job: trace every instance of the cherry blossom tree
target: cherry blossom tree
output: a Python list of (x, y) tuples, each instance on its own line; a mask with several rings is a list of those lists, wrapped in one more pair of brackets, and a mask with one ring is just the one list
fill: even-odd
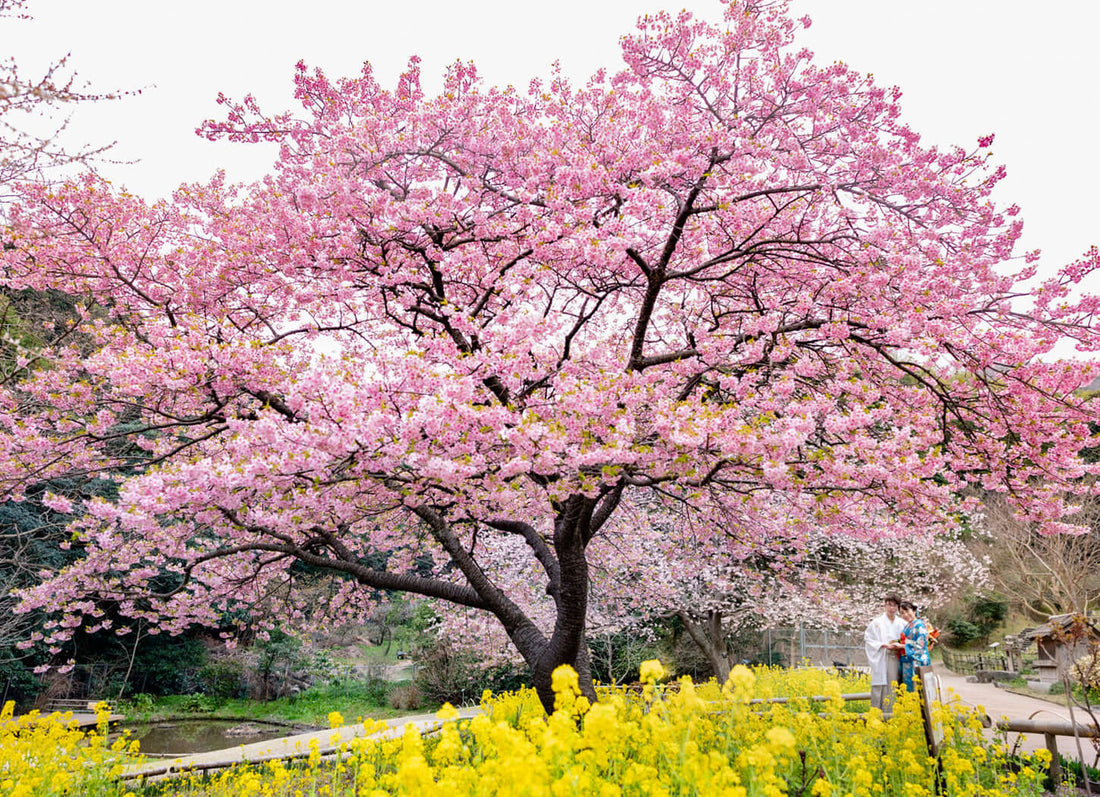
[(761, 561), (730, 562), (726, 556), (713, 555), (681, 582), (668, 609), (680, 619), (687, 633), (707, 659), (717, 677), (723, 681), (736, 661), (728, 640), (742, 629), (798, 626), (831, 630), (862, 628), (881, 609), (882, 595), (893, 591), (921, 604), (923, 610), (942, 605), (967, 588), (978, 588), (988, 580), (988, 569), (959, 542), (946, 535), (915, 534), (902, 538), (869, 542), (849, 537), (827, 538), (815, 533), (801, 543), (802, 550), (785, 562), (766, 554)]
[[(1099, 264), (1095, 250), (1031, 291), (1021, 285), (1037, 271), (1032, 257), (1008, 275), (1021, 223), (989, 199), (1004, 170), (991, 166), (988, 136), (973, 149), (927, 147), (900, 119), (899, 94), (840, 64), (820, 66), (794, 44), (798, 26), (782, 3), (729, 3), (719, 24), (664, 14), (646, 17), (622, 44), (625, 68), (577, 87), (557, 73), (524, 89), (484, 86), (469, 63), (452, 66), (437, 97), (421, 90), (416, 58), (391, 91), (379, 86), (367, 65), (358, 77), (335, 81), (300, 66), (295, 83), (305, 114), (265, 115), (249, 97), (201, 128), (208, 137), (281, 144), (274, 174), (253, 186), (191, 185), (152, 205), (88, 177), (60, 187), (27, 186), (5, 242), (4, 284), (77, 295), (94, 352), (57, 344), (0, 396), (0, 478), (17, 501), (24, 486), (63, 474), (136, 466), (115, 500), (55, 505), (82, 514), (72, 530), (85, 558), (24, 599), (64, 609), (55, 632), (97, 621), (89, 594), (111, 595), (130, 613), (168, 630), (215, 620), (238, 601), (285, 600), (291, 613), (365, 611), (375, 591), (406, 591), (478, 610), (495, 619), (529, 666), (543, 702), (551, 704), (550, 673), (563, 662), (584, 670), (591, 548), (616, 521), (624, 502), (653, 493), (693, 509), (698, 529), (718, 506), (750, 518), (783, 494), (803, 525), (828, 525), (856, 501), (862, 513), (930, 529), (953, 527), (966, 483), (1003, 493), (1019, 517), (1054, 533), (1072, 528), (1059, 492), (1089, 469), (1075, 454), (1087, 442), (1090, 407), (1074, 393), (1097, 369), (1043, 359), (1067, 336), (1085, 353), (1097, 350), (1096, 297), (1075, 295), (1075, 286)], [(514, 540), (553, 606), (553, 625), (541, 629), (487, 564), (502, 539)], [(296, 603), (295, 583), (329, 578), (332, 592), (323, 606)]]
[[(736, 661), (727, 641), (740, 630), (803, 624), (816, 629), (862, 628), (880, 610), (883, 593), (896, 592), (928, 609), (946, 603), (961, 592), (982, 587), (990, 577), (987, 568), (955, 534), (937, 534), (894, 525), (886, 518), (861, 518), (851, 512), (829, 524), (805, 526), (797, 520), (806, 514), (783, 495), (774, 495), (767, 510), (739, 517), (716, 511), (700, 513), (680, 505), (646, 508), (651, 535), (643, 534), (640, 520), (632, 520), (622, 534), (611, 528), (591, 550), (594, 575), (590, 602), (607, 627), (620, 628), (658, 618), (676, 616), (719, 678), (724, 681)], [(695, 524), (700, 520), (711, 524), (719, 517), (718, 533)]]

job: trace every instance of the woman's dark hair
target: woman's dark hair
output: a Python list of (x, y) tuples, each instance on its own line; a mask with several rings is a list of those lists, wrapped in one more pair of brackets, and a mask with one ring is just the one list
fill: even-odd
[(908, 601), (903, 601), (899, 603), (899, 609), (906, 609), (916, 611), (917, 609), (916, 605)]

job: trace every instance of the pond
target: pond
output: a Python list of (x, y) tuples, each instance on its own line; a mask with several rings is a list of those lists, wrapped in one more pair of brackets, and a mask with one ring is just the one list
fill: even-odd
[(212, 751), (288, 736), (306, 730), (294, 726), (269, 724), (237, 719), (197, 719), (183, 718), (146, 723), (130, 723), (120, 726), (119, 731), (130, 731), (130, 737), (139, 741), (141, 753), (156, 756), (170, 756)]

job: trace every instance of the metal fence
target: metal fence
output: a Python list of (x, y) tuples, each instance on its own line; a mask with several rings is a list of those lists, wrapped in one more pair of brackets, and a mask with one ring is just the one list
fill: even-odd
[(862, 629), (830, 630), (808, 627), (804, 623), (795, 626), (766, 629), (750, 634), (743, 634), (736, 653), (737, 657), (745, 661), (790, 666), (803, 664), (818, 667), (866, 667), (867, 661), (864, 646)]

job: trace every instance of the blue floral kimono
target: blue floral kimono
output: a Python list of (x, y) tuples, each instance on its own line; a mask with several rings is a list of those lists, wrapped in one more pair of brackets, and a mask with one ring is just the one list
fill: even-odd
[(916, 668), (931, 665), (931, 660), (927, 627), (922, 619), (917, 617), (904, 628), (905, 644), (905, 651), (899, 657), (901, 675), (908, 691), (915, 691), (914, 677)]

